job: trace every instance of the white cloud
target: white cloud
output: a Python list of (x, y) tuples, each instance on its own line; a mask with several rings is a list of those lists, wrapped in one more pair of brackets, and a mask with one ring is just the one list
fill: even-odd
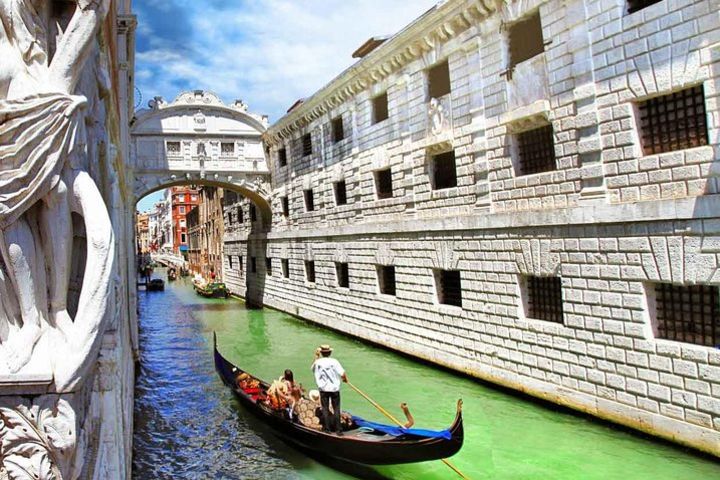
[[(166, 18), (145, 18), (140, 14), (141, 32), (146, 35), (147, 49), (137, 54), (137, 84), (147, 99), (159, 94), (171, 100), (183, 89), (203, 88), (216, 92), (227, 101), (242, 97), (249, 105), (252, 111), (270, 114), (272, 121), (277, 120), (296, 99), (309, 96), (354, 62), (350, 54), (371, 36), (395, 33), (435, 4), (437, 0), (354, 0), (261, 0), (242, 2), (183, 2), (183, 19), (193, 29), (184, 36), (175, 32), (171, 38), (161, 36), (163, 22), (174, 22), (172, 12)], [(158, 0), (136, 0), (141, 12), (143, 4), (163, 4)], [(167, 11), (167, 1), (162, 8)]]

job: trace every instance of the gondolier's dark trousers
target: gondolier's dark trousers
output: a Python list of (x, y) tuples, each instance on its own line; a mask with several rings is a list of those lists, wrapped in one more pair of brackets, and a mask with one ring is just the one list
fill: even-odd
[[(325, 392), (321, 391), (320, 394), (323, 428), (332, 432), (341, 432), (340, 411), (340, 392)], [(332, 405), (332, 414), (329, 409), (329, 405)]]

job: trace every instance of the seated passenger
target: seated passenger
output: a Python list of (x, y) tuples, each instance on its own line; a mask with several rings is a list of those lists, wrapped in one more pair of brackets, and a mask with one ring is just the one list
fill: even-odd
[(308, 398), (301, 397), (298, 401), (296, 407), (296, 411), (300, 422), (305, 426), (312, 429), (321, 430), (322, 427), (319, 414), (320, 406), (320, 394), (318, 390), (311, 390), (308, 394)]

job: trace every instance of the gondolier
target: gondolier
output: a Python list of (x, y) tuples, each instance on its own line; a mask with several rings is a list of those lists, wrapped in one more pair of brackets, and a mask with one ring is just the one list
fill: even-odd
[[(342, 436), (342, 431), (340, 419), (340, 393), (341, 381), (348, 382), (346, 373), (339, 361), (329, 357), (332, 353), (332, 348), (328, 345), (321, 345), (315, 352), (315, 359), (311, 367), (320, 393), (323, 430), (334, 432)], [(330, 412), (330, 404), (332, 407), (332, 412)]]

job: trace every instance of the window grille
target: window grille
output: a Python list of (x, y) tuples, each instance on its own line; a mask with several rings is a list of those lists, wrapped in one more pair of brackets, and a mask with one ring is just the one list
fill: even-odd
[(281, 199), (282, 213), (284, 217), (289, 217), (289, 201), (287, 196), (283, 197), (281, 197)]
[(342, 141), (345, 137), (343, 121), (342, 117), (337, 117), (331, 121), (331, 126), (333, 142), (337, 142)]
[(538, 11), (532, 15), (511, 25), (508, 32), (510, 61), (509, 70), (512, 71), (515, 66), (544, 52), (544, 45), (540, 15)]
[(701, 285), (682, 286), (658, 282), (655, 286), (656, 304), (656, 319), (659, 338), (713, 347), (720, 347), (720, 316), (718, 298), (720, 291), (717, 286)]
[(303, 156), (307, 156), (312, 154), (312, 137), (310, 133), (306, 133), (302, 138), (302, 148)]
[(288, 278), (290, 277), (289, 264), (289, 260), (285, 258), (286, 259), (281, 259), (281, 267), (282, 273), (284, 278)]
[(526, 276), (527, 286), (527, 305), (528, 309), (527, 316), (531, 318), (559, 323), (563, 323), (563, 313), (562, 286), (560, 277), (548, 277)]
[(380, 293), (395, 296), (396, 294), (395, 267), (393, 266), (377, 266), (377, 271), (378, 281)]
[(256, 257), (250, 257), (250, 269), (251, 273), (256, 273), (257, 271), (257, 266)]
[(428, 94), (429, 98), (439, 98), (451, 93), (451, 82), (450, 78), (449, 65), (446, 59), (445, 61), (436, 65), (428, 70)]
[(517, 134), (518, 152), (519, 156), (518, 161), (518, 174), (519, 176), (551, 171), (557, 169), (554, 146), (553, 129), (552, 125), (545, 126)]
[(221, 144), (221, 153), (222, 155), (229, 156), (234, 155), (235, 151), (235, 144), (230, 142), (224, 142), (222, 143)]
[(304, 190), (304, 199), (306, 212), (309, 212), (314, 211), (315, 207), (314, 205), (314, 201), (313, 190), (311, 189), (306, 189), (308, 190)]
[(256, 208), (254, 204), (251, 204), (249, 208), (250, 214), (250, 220), (251, 222), (255, 222), (257, 219), (257, 213)]
[(708, 131), (703, 86), (699, 85), (677, 92), (643, 101), (638, 104), (643, 151), (645, 155), (667, 152), (701, 146), (708, 144)]
[(284, 147), (278, 150), (278, 162), (280, 167), (285, 167), (287, 164), (287, 151)]
[(265, 260), (266, 266), (266, 273), (268, 276), (272, 276), (272, 258), (267, 257)]
[(315, 283), (315, 262), (313, 261), (305, 261), (305, 268), (306, 278), (307, 282), (311, 283)]
[(391, 170), (390, 168), (378, 171), (375, 172), (375, 181), (377, 198), (382, 199), (391, 198), (393, 195), (392, 177)]
[(462, 288), (460, 271), (450, 270), (439, 270), (435, 272), (438, 301), (438, 303), (462, 307)]
[(389, 118), (388, 97), (387, 92), (385, 92), (380, 95), (372, 99), (372, 106), (373, 112), (372, 119), (372, 123), (376, 124), (388, 119)]
[(233, 213), (232, 211), (228, 211), (228, 221), (227, 219), (228, 226), (231, 226), (233, 222)]
[(663, 0), (628, 0), (628, 13), (630, 14), (643, 9), (651, 5), (658, 3)]
[(238, 212), (238, 221), (240, 224), (244, 223), (244, 211), (242, 205), (238, 208), (237, 214)]
[(455, 155), (454, 151), (450, 151), (432, 157), (431, 162), (431, 173), (432, 187), (436, 190), (457, 187), (457, 176)]
[(336, 205), (340, 206), (342, 205), (346, 205), (347, 201), (346, 182), (344, 180), (334, 183), (334, 189)]
[(335, 267), (336, 265), (336, 274), (337, 278), (338, 286), (344, 288), (349, 288), (349, 267), (347, 263), (336, 262)]
[(166, 145), (166, 150), (168, 154), (177, 155), (181, 154), (181, 147), (180, 142), (167, 142)]

